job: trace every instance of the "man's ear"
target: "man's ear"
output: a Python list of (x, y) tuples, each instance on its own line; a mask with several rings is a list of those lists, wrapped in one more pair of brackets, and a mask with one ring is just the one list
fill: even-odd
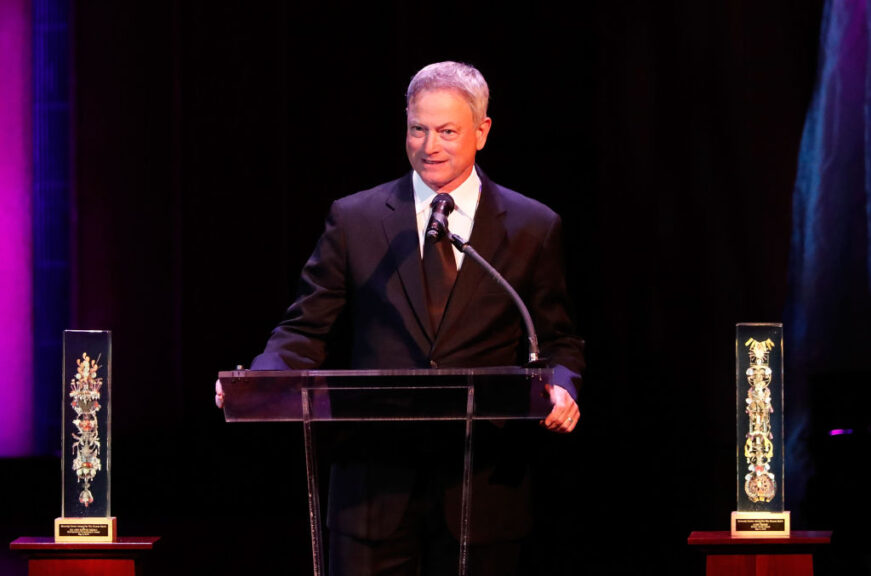
[(483, 149), (487, 139), (492, 123), (491, 118), (487, 117), (477, 126), (476, 132), (476, 149), (479, 150)]

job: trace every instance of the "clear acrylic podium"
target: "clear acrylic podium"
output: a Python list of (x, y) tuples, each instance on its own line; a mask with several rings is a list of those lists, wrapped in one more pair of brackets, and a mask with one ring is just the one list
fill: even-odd
[(303, 422), (314, 576), (324, 576), (318, 469), (312, 426), (316, 422), (419, 421), (465, 421), (465, 445), (462, 450), (463, 464), (460, 537), (459, 575), (467, 575), (469, 535), (471, 520), (471, 480), (473, 453), (473, 420), (505, 420), (542, 419), (549, 413), (552, 406), (546, 387), (552, 380), (552, 368), (489, 367), (468, 369), (360, 370), (254, 371), (242, 370), (219, 372), (224, 394), (224, 414), (226, 422)]

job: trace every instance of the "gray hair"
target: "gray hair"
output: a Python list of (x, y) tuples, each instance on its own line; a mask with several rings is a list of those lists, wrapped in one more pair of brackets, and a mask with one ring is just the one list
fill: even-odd
[(410, 82), (406, 94), (406, 105), (408, 106), (414, 98), (422, 92), (430, 90), (451, 89), (459, 91), (466, 99), (471, 108), (475, 122), (479, 123), (486, 117), (489, 97), (489, 88), (483, 76), (477, 69), (470, 65), (451, 61), (429, 64), (417, 72)]

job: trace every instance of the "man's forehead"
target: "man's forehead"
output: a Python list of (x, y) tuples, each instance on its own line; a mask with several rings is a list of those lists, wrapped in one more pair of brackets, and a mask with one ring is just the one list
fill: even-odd
[(436, 113), (441, 112), (445, 113), (452, 112), (456, 112), (457, 103), (462, 104), (462, 108), (467, 110), (474, 116), (474, 112), (470, 103), (463, 92), (457, 89), (449, 88), (437, 88), (424, 90), (418, 93), (409, 101), (406, 109), (406, 113), (409, 117), (416, 113), (423, 112), (419, 109), (418, 104), (422, 98), (429, 96), (448, 96), (453, 100), (428, 100), (431, 105), (425, 112)]

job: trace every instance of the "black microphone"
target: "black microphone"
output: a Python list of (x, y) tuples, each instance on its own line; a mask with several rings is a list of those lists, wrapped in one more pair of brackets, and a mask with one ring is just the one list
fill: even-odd
[(449, 193), (437, 193), (431, 204), (432, 208), (432, 213), (425, 233), (427, 242), (434, 243), (438, 241), (447, 233), (448, 227), (448, 216), (453, 210), (455, 206), (454, 200)]

